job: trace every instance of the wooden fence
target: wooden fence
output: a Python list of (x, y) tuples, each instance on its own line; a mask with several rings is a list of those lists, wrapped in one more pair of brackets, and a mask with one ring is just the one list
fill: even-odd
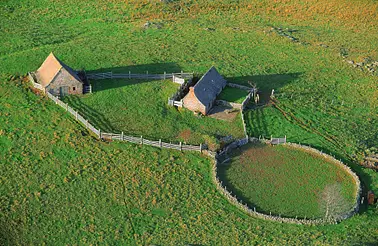
[(170, 98), (168, 98), (168, 105), (171, 106), (183, 107), (183, 100), (177, 101), (174, 100)]
[(30, 80), (33, 85), (33, 87), (38, 89), (44, 91), (44, 89), (41, 84), (35, 82), (34, 75), (35, 77), (34, 73), (28, 73), (29, 80)]
[(121, 134), (107, 133), (100, 133), (102, 139), (111, 140), (125, 141), (135, 143), (137, 144), (148, 145), (156, 147), (173, 149), (183, 151), (201, 151), (205, 149), (202, 145), (198, 146), (189, 145), (183, 144), (180, 141), (180, 144), (175, 144), (162, 142), (162, 140), (156, 141), (145, 139), (141, 136), (142, 137), (137, 137), (127, 136), (122, 133)]
[(147, 71), (146, 74), (134, 74), (129, 71), (129, 73), (119, 73), (107, 72), (103, 73), (87, 74), (87, 78), (90, 79), (94, 80), (109, 79), (144, 79), (161, 80), (170, 79), (174, 77), (175, 75), (178, 76), (178, 75), (183, 76), (193, 76), (193, 74), (191, 73), (176, 73), (178, 74), (172, 73), (168, 73), (164, 72), (164, 74), (149, 74)]
[[(122, 133), (121, 134), (111, 133), (104, 133), (99, 129), (94, 126), (86, 119), (71, 107), (67, 104), (63, 102), (49, 92), (44, 93), (53, 101), (73, 116), (76, 120), (80, 122), (89, 130), (101, 139), (125, 141), (133, 143), (148, 145), (163, 148), (174, 149), (182, 151), (201, 151), (207, 149), (206, 147), (201, 144), (198, 146), (182, 144), (181, 141), (179, 144), (175, 144), (162, 142), (162, 140), (156, 141), (145, 139), (142, 136), (140, 137), (127, 136)], [(39, 89), (39, 84), (35, 83), (33, 78), (30, 79), (34, 87)]]
[(187, 79), (193, 79), (193, 74), (195, 73), (186, 73), (180, 72), (182, 73), (174, 73), (172, 77), (173, 77), (173, 82), (183, 85), (181, 84), (184, 84)]
[(245, 86), (238, 84), (231, 83), (227, 83), (227, 86), (240, 89), (249, 91), (253, 90), (253, 88)]

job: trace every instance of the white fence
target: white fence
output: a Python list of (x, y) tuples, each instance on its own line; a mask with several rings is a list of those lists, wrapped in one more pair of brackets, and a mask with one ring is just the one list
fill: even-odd
[(183, 144), (180, 142), (179, 144), (175, 144), (162, 142), (162, 140), (156, 141), (145, 139), (141, 136), (142, 137), (137, 137), (127, 136), (122, 133), (121, 134), (107, 133), (101, 133), (101, 138), (109, 140), (113, 140), (124, 141), (130, 142), (138, 144), (154, 146), (156, 147), (173, 149), (183, 151), (201, 151), (205, 149), (203, 145), (196, 146)]
[[(127, 136), (122, 133), (121, 134), (109, 133), (104, 133), (99, 129), (94, 126), (80, 114), (67, 104), (63, 102), (49, 92), (45, 92), (47, 96), (58, 105), (60, 106), (74, 117), (78, 121), (82, 123), (86, 128), (92, 132), (101, 139), (125, 141), (133, 143), (148, 145), (163, 148), (174, 149), (182, 151), (201, 151), (207, 149), (206, 147), (201, 144), (198, 146), (182, 144), (181, 141), (179, 144), (175, 144), (162, 142), (162, 140), (156, 141), (145, 139), (142, 136), (140, 137)], [(31, 80), (34, 86), (39, 84), (33, 82), (35, 80)]]
[(176, 73), (172, 74), (173, 80), (173, 82), (183, 85), (181, 84), (184, 84), (186, 80), (194, 78), (193, 77), (193, 73), (186, 73), (180, 72), (182, 73)]
[(169, 98), (168, 99), (168, 105), (171, 106), (183, 107), (183, 100), (177, 101), (173, 100)]
[(32, 73), (28, 73), (29, 80), (30, 80), (34, 87), (40, 90), (44, 91), (44, 89), (41, 84), (36, 83), (34, 78), (34, 74)]
[(175, 76), (181, 76), (186, 77), (193, 76), (193, 74), (189, 73), (176, 73), (178, 74), (164, 72), (164, 74), (149, 74), (147, 71), (146, 74), (134, 74), (129, 71), (129, 73), (119, 73), (107, 72), (103, 73), (87, 74), (87, 78), (90, 79), (94, 80), (109, 79), (143, 79), (164, 80), (173, 78)]

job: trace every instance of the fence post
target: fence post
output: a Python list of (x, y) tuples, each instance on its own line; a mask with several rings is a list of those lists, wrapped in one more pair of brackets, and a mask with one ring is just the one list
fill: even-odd
[(90, 93), (92, 93), (92, 85), (91, 84), (89, 85)]
[(121, 141), (124, 141), (124, 132), (122, 130), (121, 135)]
[(271, 136), (271, 140), (269, 141), (272, 141), (272, 134)]
[(164, 70), (164, 80), (166, 80), (166, 72)]
[(285, 134), (285, 144), (287, 141), (286, 135)]
[(101, 134), (101, 129), (97, 130), (99, 131), (99, 135), (100, 141), (102, 139)]
[(131, 79), (131, 71), (129, 71), (129, 79)]
[(180, 151), (182, 151), (182, 142), (180, 142)]
[(141, 143), (143, 146), (143, 137), (141, 135)]
[(162, 141), (163, 140), (159, 139), (159, 145), (161, 149), (162, 147)]

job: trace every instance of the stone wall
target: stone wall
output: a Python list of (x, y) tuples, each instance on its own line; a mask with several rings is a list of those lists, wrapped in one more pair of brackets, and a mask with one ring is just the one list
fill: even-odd
[(77, 80), (68, 73), (65, 69), (61, 69), (54, 79), (46, 88), (47, 91), (54, 95), (60, 95), (60, 87), (68, 86), (69, 90), (68, 91), (69, 94), (83, 94), (83, 83)]

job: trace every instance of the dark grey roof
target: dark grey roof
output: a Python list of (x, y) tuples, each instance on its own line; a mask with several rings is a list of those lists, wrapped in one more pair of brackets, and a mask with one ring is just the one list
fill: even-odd
[(202, 77), (197, 83), (194, 87), (194, 92), (196, 96), (203, 105), (207, 106), (215, 100), (217, 96), (223, 89), (226, 85), (226, 81), (218, 72), (215, 67), (211, 67)]

